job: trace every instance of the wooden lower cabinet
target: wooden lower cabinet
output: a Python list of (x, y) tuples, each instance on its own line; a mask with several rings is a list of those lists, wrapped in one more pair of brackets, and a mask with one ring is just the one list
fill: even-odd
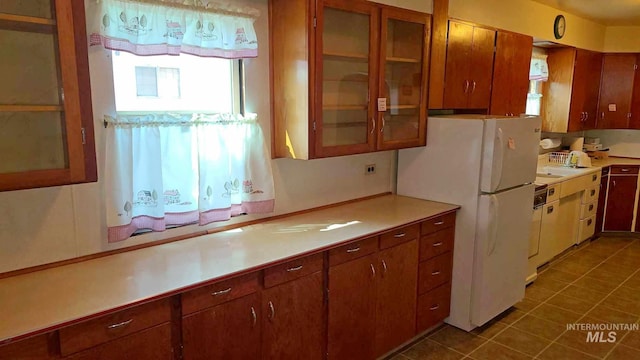
[(377, 268), (379, 275), (376, 291), (375, 357), (379, 357), (412, 338), (415, 333), (418, 262), (418, 243), (417, 239), (397, 245), (379, 252)]
[(184, 316), (182, 320), (183, 350), (183, 358), (187, 360), (246, 359), (260, 359), (260, 333), (261, 305), (259, 292), (236, 299), (208, 309)]
[(419, 333), (425, 331), (441, 322), (449, 315), (450, 311), (451, 286), (450, 283), (446, 283), (424, 294), (418, 295), (417, 308), (417, 332)]
[(325, 336), (323, 295), (323, 275), (320, 270), (309, 275), (263, 290), (262, 295), (262, 311), (264, 315), (262, 319), (262, 359), (275, 359), (282, 360), (303, 358), (309, 360), (324, 358), (324, 342)]
[(375, 315), (376, 283), (377, 273), (375, 269), (377, 255), (373, 254), (365, 257), (334, 266), (329, 269), (328, 304), (328, 359), (334, 360), (349, 359), (357, 360), (373, 359), (374, 355)]
[(171, 323), (165, 323), (118, 339), (113, 341), (108, 342), (64, 358), (71, 360), (111, 360), (115, 359), (130, 360), (170, 360), (174, 359), (174, 355), (171, 343)]
[(635, 205), (635, 197), (637, 186), (638, 176), (620, 176), (610, 175), (606, 209), (604, 223), (604, 231), (632, 231), (633, 213)]

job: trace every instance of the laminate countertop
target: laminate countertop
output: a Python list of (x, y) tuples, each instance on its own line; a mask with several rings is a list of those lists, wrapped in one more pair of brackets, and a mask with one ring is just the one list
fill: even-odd
[(175, 294), (211, 281), (223, 279), (278, 263), (297, 256), (326, 250), (352, 240), (377, 234), (399, 226), (420, 221), (439, 214), (454, 211), (460, 206), (393, 195), (386, 195), (295, 215), (227, 231), (192, 238), (6, 278), (0, 280), (0, 344), (72, 324), (97, 315), (153, 299)]

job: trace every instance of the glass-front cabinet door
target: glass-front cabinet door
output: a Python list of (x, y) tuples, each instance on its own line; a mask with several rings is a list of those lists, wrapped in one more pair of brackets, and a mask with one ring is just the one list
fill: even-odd
[(427, 64), (430, 34), (430, 22), (428, 16), (398, 11), (391, 9), (383, 9), (381, 19), (381, 43), (380, 56), (381, 60), (379, 86), (378, 125), (377, 149), (382, 150), (424, 145), (426, 141), (427, 95)]
[(315, 122), (315, 151), (317, 157), (333, 156), (373, 151), (375, 147), (375, 100), (377, 95), (378, 47), (377, 37), (379, 22), (378, 9), (365, 2), (324, 0), (318, 10), (316, 41), (317, 55)]
[[(82, 0), (33, 0), (29, 1), (0, 1), (0, 79), (0, 152), (2, 156), (0, 163), (0, 191), (24, 188), (58, 185), (86, 181), (88, 172), (85, 156), (89, 155), (95, 164), (95, 154), (84, 154), (88, 135), (83, 132), (83, 120), (91, 122), (90, 92), (86, 59), (86, 39), (77, 38), (79, 26), (84, 34), (84, 10)], [(84, 61), (78, 62), (78, 49), (84, 49)], [(85, 41), (81, 46), (77, 41)], [(92, 176), (95, 181), (95, 168)]]

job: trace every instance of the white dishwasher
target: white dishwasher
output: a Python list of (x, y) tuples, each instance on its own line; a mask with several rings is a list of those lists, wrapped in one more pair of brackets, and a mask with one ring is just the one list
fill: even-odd
[(540, 237), (543, 214), (543, 208), (546, 202), (547, 194), (547, 185), (537, 185), (535, 189), (533, 208), (533, 213), (529, 243), (528, 266), (526, 284), (533, 282), (537, 277), (537, 268), (539, 264), (539, 258), (538, 260), (540, 241)]

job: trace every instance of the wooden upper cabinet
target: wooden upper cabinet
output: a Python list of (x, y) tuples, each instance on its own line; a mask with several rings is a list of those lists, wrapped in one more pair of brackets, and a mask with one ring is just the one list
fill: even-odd
[[(629, 128), (634, 129), (640, 129), (640, 71), (636, 68), (634, 82), (634, 86), (632, 98), (631, 111), (631, 118)], [(637, 54), (636, 59), (636, 64), (640, 64), (640, 54)], [(640, 226), (640, 223), (637, 225)]]
[(381, 32), (379, 93), (378, 97), (386, 100), (386, 110), (378, 109), (378, 126), (380, 133), (377, 137), (377, 150), (386, 150), (425, 145), (426, 137), (427, 99), (430, 27), (429, 17), (422, 14), (417, 14), (397, 9), (383, 8), (381, 20)]
[(631, 113), (631, 104), (635, 75), (637, 64), (637, 54), (604, 54), (600, 92), (600, 99), (598, 109), (598, 113), (597, 127), (607, 129), (624, 129), (629, 128)]
[(430, 32), (430, 15), (366, 2), (339, 0), (274, 0), (269, 2), (271, 38), (270, 44), (272, 93), (273, 156), (307, 159), (353, 154), (424, 145), (426, 141), (427, 66)]
[(450, 21), (447, 48), (447, 56), (445, 68), (445, 83), (443, 107), (449, 109), (489, 109), (493, 69), (494, 51), (496, 31), (454, 21)]
[(598, 92), (600, 87), (600, 77), (602, 62), (602, 54), (596, 52), (566, 47), (568, 48), (556, 48), (548, 49), (549, 80), (544, 83), (543, 131), (564, 133), (591, 129), (595, 128), (597, 113)]
[(516, 116), (525, 113), (526, 109), (527, 95), (529, 87), (529, 74), (533, 43), (533, 37), (499, 30), (496, 37), (496, 50), (493, 73), (493, 80), (491, 92), (491, 104), (489, 113), (493, 115)]
[(0, 91), (0, 152), (4, 155), (0, 165), (0, 191), (51, 186), (93, 181), (97, 180), (88, 64), (84, 0), (47, 0), (35, 2), (3, 2), (0, 6), (0, 36), (3, 40), (4, 51), (0, 57), (0, 77), (4, 80)]

